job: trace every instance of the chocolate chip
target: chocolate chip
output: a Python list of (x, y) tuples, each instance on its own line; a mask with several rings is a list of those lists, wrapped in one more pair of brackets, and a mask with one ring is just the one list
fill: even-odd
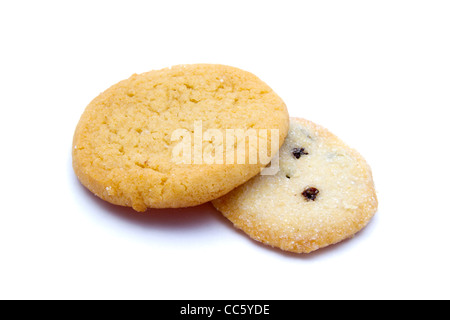
[(296, 148), (292, 149), (292, 151), (293, 156), (297, 159), (300, 159), (302, 155), (309, 155), (309, 153), (305, 151), (305, 148)]
[(315, 201), (317, 197), (320, 192), (319, 190), (313, 187), (309, 188), (308, 188), (301, 194), (309, 201)]

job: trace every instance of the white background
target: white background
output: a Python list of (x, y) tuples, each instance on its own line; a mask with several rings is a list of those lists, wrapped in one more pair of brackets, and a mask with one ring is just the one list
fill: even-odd
[[(89, 299), (413, 299), (449, 298), (450, 240), (448, 111), (450, 107), (450, 1), (230, 1), (128, 1), (0, 1), (0, 137), (1, 141), (0, 298)], [(363, 154), (372, 166), (380, 203), (379, 212), (367, 228), (353, 239), (310, 255), (287, 254), (256, 243), (237, 230), (208, 204), (198, 208), (140, 214), (106, 204), (81, 187), (71, 169), (71, 141), (76, 124), (86, 105), (103, 90), (132, 74), (186, 63), (219, 63), (239, 67), (254, 73), (269, 84), (285, 100), (292, 116), (304, 117), (325, 126)]]

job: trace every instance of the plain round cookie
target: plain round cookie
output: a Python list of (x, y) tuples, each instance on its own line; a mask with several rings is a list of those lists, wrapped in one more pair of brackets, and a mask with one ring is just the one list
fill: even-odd
[(298, 253), (308, 253), (341, 241), (352, 236), (366, 226), (377, 210), (378, 204), (370, 167), (358, 153), (348, 147), (334, 135), (325, 129), (307, 120), (292, 118), (289, 133), (280, 151), (280, 171), (274, 176), (258, 176), (221, 198), (213, 201), (213, 205), (240, 229), (256, 240), (283, 250)]
[[(101, 94), (88, 105), (78, 124), (73, 141), (73, 165), (75, 172), (82, 184), (99, 197), (113, 204), (132, 207), (141, 212), (149, 208), (175, 208), (199, 205), (220, 197), (257, 175), (267, 163), (245, 164), (179, 164), (173, 160), (173, 149), (180, 141), (172, 141), (172, 134), (179, 129), (194, 133), (195, 121), (202, 121), (203, 132), (209, 129), (257, 129), (279, 129), (279, 146), (283, 143), (288, 131), (289, 118), (285, 103), (269, 86), (252, 74), (236, 68), (220, 65), (183, 65), (133, 76), (113, 86)], [(202, 143), (206, 149), (213, 141)]]

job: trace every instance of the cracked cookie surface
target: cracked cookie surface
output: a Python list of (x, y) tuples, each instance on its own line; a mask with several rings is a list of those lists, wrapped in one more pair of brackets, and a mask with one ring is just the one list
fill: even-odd
[[(81, 183), (99, 197), (113, 204), (132, 207), (137, 211), (144, 211), (148, 208), (172, 208), (194, 206), (210, 201), (223, 195), (257, 175), (266, 164), (180, 164), (173, 161), (173, 149), (180, 141), (172, 141), (173, 131), (181, 129), (193, 133), (195, 121), (201, 121), (203, 130), (216, 129), (224, 131), (228, 129), (278, 129), (280, 146), (286, 136), (289, 124), (287, 109), (281, 98), (266, 84), (252, 74), (236, 68), (219, 65), (184, 65), (136, 75), (113, 86), (101, 94), (88, 105), (79, 122), (73, 139), (73, 167)], [(203, 142), (203, 149), (207, 149), (212, 142)]]
[(255, 240), (287, 251), (299, 253), (308, 253), (341, 241), (352, 236), (366, 226), (377, 210), (378, 204), (370, 167), (360, 155), (327, 130), (307, 120), (292, 118), (289, 133), (280, 151), (280, 171), (274, 176), (258, 176), (219, 199), (213, 201), (213, 205), (238, 228), (242, 230)]

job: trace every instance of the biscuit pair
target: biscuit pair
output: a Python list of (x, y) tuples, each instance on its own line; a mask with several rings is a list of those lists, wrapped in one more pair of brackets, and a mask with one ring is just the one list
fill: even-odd
[[(80, 181), (97, 196), (113, 204), (132, 207), (137, 211), (145, 211), (149, 208), (175, 208), (199, 205), (209, 201), (238, 227), (257, 240), (284, 250), (296, 252), (309, 252), (340, 241), (353, 235), (366, 225), (375, 212), (377, 205), (370, 169), (362, 158), (326, 130), (307, 121), (294, 119), (290, 123), (287, 109), (281, 98), (266, 84), (252, 74), (235, 68), (218, 65), (187, 65), (136, 75), (111, 87), (91, 102), (82, 116), (75, 133), (73, 147), (73, 167)], [(255, 140), (243, 138), (245, 161), (238, 162), (239, 152), (243, 150), (239, 138), (228, 141), (228, 132), (231, 128), (256, 134)], [(273, 175), (258, 175), (279, 150), (280, 170)], [(263, 158), (250, 159), (250, 148)], [(176, 150), (185, 156), (181, 161), (175, 160)], [(182, 147), (179, 138), (189, 138)], [(213, 161), (203, 161), (206, 155), (211, 155)], [(204, 132), (214, 133), (205, 140)]]

